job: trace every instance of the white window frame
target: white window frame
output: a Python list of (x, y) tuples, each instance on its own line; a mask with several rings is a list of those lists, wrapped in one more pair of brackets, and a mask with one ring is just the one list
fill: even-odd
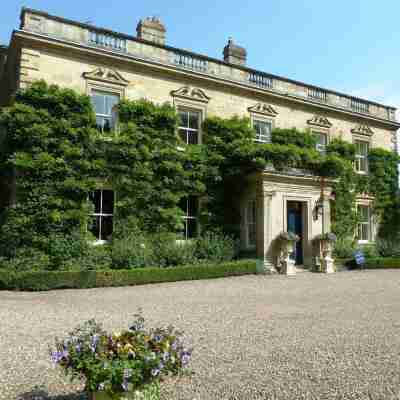
[[(255, 248), (256, 246), (257, 236), (257, 232), (256, 221), (257, 217), (256, 200), (254, 199), (250, 199), (246, 201), (245, 210), (245, 217), (246, 247), (249, 248)], [(251, 237), (250, 233), (253, 231), (254, 233), (254, 242), (251, 241)], [(252, 219), (253, 215), (251, 208), (253, 208), (254, 206), (254, 220)]]
[[(179, 122), (178, 130), (178, 134), (182, 141), (183, 141), (183, 139), (180, 133), (181, 129), (185, 129), (186, 131), (193, 132), (197, 132), (197, 144), (201, 144), (201, 126), (203, 118), (202, 117), (202, 110), (186, 106), (182, 105), (184, 106), (179, 106), (177, 107), (178, 117), (181, 112), (194, 113), (198, 115), (198, 125), (197, 129), (181, 126), (181, 122)], [(183, 142), (187, 145), (195, 145), (193, 144), (188, 142), (188, 134), (186, 134), (186, 140)], [(188, 117), (188, 122), (189, 120), (189, 115)]]
[[(373, 232), (372, 216), (372, 212), (370, 204), (358, 203), (357, 205), (356, 203), (357, 211), (357, 218), (359, 218), (359, 208), (362, 207), (367, 209), (368, 211), (368, 221), (358, 221), (357, 224), (357, 233), (356, 231), (357, 238), (357, 242), (361, 244), (365, 243), (364, 244), (372, 242)], [(359, 232), (362, 232), (362, 226), (367, 226), (368, 237), (367, 239), (363, 239), (359, 237)]]
[[(107, 217), (112, 217), (113, 227), (114, 230), (114, 215), (115, 205), (116, 195), (114, 190), (107, 188), (99, 188), (94, 190), (91, 192), (100, 191), (101, 195), (100, 196), (100, 212), (98, 213), (94, 212), (88, 215), (95, 218), (99, 217), (99, 235), (100, 236), (95, 239), (94, 244), (103, 244), (108, 243), (108, 240), (100, 239), (101, 237), (101, 228), (102, 218)], [(106, 191), (104, 190), (112, 191), (113, 193), (113, 213), (104, 213), (102, 212), (103, 204), (103, 191)], [(90, 199), (88, 195), (88, 199), (90, 202)]]
[(253, 129), (256, 130), (255, 125), (256, 122), (262, 123), (270, 125), (269, 140), (263, 140), (258, 136), (257, 132), (256, 132), (254, 140), (255, 142), (263, 144), (268, 144), (272, 143), (272, 131), (274, 126), (273, 124), (273, 120), (268, 118), (258, 117), (260, 116), (253, 115), (251, 119), (251, 124)]
[[(114, 106), (113, 108), (110, 115), (97, 113), (95, 109), (94, 110), (96, 117), (100, 117), (110, 119), (111, 126), (110, 127), (110, 131), (105, 133), (102, 129), (100, 133), (104, 136), (114, 135), (117, 130), (117, 124), (118, 120), (115, 111)], [(121, 99), (121, 93), (117, 91), (109, 90), (106, 88), (102, 88), (92, 87), (90, 91), (90, 95), (91, 99), (94, 94), (100, 94), (114, 96), (118, 96), (119, 100), (120, 103)]]
[(329, 141), (329, 136), (327, 132), (321, 131), (313, 131), (313, 134), (318, 136), (321, 135), (325, 136), (325, 145), (321, 145), (320, 143), (316, 143), (316, 150), (322, 154), (326, 154), (326, 149), (328, 145)]
[[(360, 174), (368, 174), (369, 167), (368, 162), (368, 156), (370, 148), (370, 142), (366, 140), (362, 140), (357, 138), (353, 141), (356, 147), (355, 162), (355, 171)], [(367, 151), (366, 155), (358, 153), (358, 149), (357, 148), (359, 143), (363, 144), (367, 146)], [(361, 160), (365, 160), (366, 170), (360, 169), (361, 164)]]
[(190, 197), (194, 198), (197, 204), (197, 213), (199, 209), (199, 198), (196, 196), (192, 195), (188, 195), (186, 198), (186, 206), (184, 211), (184, 215), (182, 217), (185, 223), (184, 222), (185, 229), (184, 236), (183, 240), (187, 241), (193, 239), (193, 238), (188, 237), (189, 225), (187, 221), (192, 220), (196, 221), (196, 232), (195, 236), (199, 235), (198, 234), (198, 215), (189, 215), (189, 199)]

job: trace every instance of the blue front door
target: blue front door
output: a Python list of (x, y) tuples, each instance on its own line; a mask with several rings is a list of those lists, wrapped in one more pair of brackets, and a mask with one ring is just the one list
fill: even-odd
[(302, 239), (303, 233), (302, 202), (288, 201), (287, 206), (287, 228), (288, 232), (292, 232), (296, 234), (300, 239), (300, 240), (296, 242), (294, 251), (292, 257), (295, 261), (296, 265), (303, 265), (303, 252)]

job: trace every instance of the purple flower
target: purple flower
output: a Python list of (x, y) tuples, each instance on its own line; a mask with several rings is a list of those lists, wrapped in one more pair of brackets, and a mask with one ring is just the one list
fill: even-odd
[(92, 352), (94, 353), (96, 350), (99, 339), (99, 335), (96, 334), (92, 336), (91, 342), (89, 346)]
[(129, 387), (129, 382), (125, 380), (124, 380), (121, 385), (121, 386), (124, 391), (128, 391)]
[(173, 351), (176, 351), (178, 347), (179, 343), (178, 339), (177, 339), (172, 343), (171, 347)]
[(154, 337), (154, 341), (157, 342), (161, 342), (163, 338), (161, 335), (157, 335)]
[(62, 360), (63, 356), (63, 352), (57, 351), (55, 351), (51, 353), (51, 359), (54, 364), (56, 364), (60, 362)]
[(190, 361), (191, 357), (191, 353), (188, 351), (183, 351), (181, 354), (181, 362), (183, 366), (186, 366)]
[(151, 370), (151, 375), (154, 376), (154, 377), (159, 375), (160, 371), (160, 369), (156, 368)]
[(104, 383), (100, 383), (97, 388), (98, 391), (104, 391), (105, 387), (105, 384)]
[(163, 352), (162, 358), (164, 362), (167, 362), (170, 356), (169, 352), (165, 352), (164, 354)]

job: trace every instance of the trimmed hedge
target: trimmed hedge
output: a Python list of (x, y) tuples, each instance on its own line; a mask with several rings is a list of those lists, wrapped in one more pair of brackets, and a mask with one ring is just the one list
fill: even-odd
[(358, 269), (362, 268), (369, 269), (395, 269), (400, 268), (400, 258), (378, 257), (376, 258), (366, 258), (366, 264), (361, 267), (357, 265), (355, 259), (336, 259), (334, 264), (350, 269)]
[(400, 268), (400, 259), (398, 258), (385, 258), (379, 257), (381, 258), (375, 258), (367, 259), (366, 261), (365, 268), (370, 269), (385, 269), (385, 268), (389, 269), (393, 269)]
[(185, 266), (165, 268), (140, 268), (129, 270), (73, 271), (33, 271), (14, 273), (0, 270), (0, 289), (34, 291), (71, 288), (85, 288), (138, 285), (143, 284), (189, 280), (208, 279), (251, 274), (256, 274), (256, 262), (253, 260), (241, 260), (241, 261), (222, 263), (217, 265), (207, 264), (203, 264), (192, 266)]

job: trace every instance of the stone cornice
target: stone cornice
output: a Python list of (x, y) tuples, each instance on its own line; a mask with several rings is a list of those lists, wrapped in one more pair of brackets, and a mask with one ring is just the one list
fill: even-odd
[(201, 80), (205, 80), (235, 87), (254, 93), (265, 94), (269, 96), (310, 106), (319, 109), (328, 110), (355, 117), (359, 120), (364, 119), (370, 121), (375, 121), (395, 129), (400, 129), (400, 122), (381, 118), (372, 115), (356, 113), (344, 108), (302, 97), (289, 93), (280, 92), (276, 90), (265, 88), (259, 88), (247, 83), (209, 74), (203, 72), (186, 70), (181, 69), (171, 64), (162, 63), (155, 60), (142, 58), (131, 54), (123, 53), (119, 53), (106, 49), (93, 47), (85, 44), (65, 40), (42, 34), (20, 30), (14, 30), (13, 35), (13, 39), (25, 39), (62, 47), (83, 51), (87, 54), (91, 54), (131, 62), (133, 61), (140, 65), (171, 72), (182, 76), (186, 76)]

